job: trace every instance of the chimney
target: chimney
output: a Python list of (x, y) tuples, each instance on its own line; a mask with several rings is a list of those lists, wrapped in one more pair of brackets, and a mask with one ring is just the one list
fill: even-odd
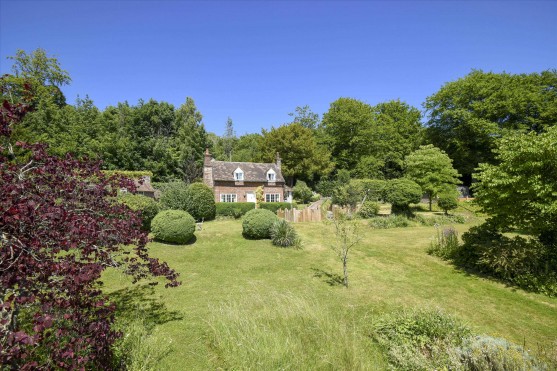
[(280, 168), (281, 170), (281, 159), (279, 154), (277, 151), (276, 156), (276, 164), (279, 170)]
[(204, 159), (204, 166), (206, 167), (210, 167), (211, 165), (212, 155), (210, 153), (208, 148), (207, 147), (205, 152)]

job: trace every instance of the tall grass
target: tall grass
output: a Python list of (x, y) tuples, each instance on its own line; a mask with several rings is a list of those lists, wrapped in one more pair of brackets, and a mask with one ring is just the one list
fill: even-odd
[(214, 353), (214, 366), (226, 369), (250, 369), (273, 370), (285, 369), (300, 370), (314, 369), (355, 370), (382, 368), (383, 361), (362, 330), (361, 324), (355, 315), (349, 311), (330, 311), (315, 299), (309, 296), (298, 296), (291, 293), (271, 292), (264, 295), (254, 292), (241, 298), (215, 308), (208, 322), (211, 328), (210, 345)]

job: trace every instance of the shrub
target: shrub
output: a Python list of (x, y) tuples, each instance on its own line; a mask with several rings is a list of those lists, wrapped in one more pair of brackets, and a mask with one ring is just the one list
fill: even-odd
[(355, 208), (358, 203), (363, 199), (363, 195), (362, 190), (359, 185), (351, 182), (339, 187), (334, 190), (332, 198), (332, 203), (338, 205), (343, 206), (347, 206), (351, 208)]
[(451, 259), (457, 253), (459, 248), (458, 235), (457, 231), (454, 228), (450, 227), (448, 228), (444, 228), (441, 232), (440, 228), (437, 228), (437, 233), (430, 245), (427, 252), (432, 255), (440, 257), (444, 259)]
[(300, 180), (299, 180), (293, 188), (293, 197), (298, 201), (305, 204), (306, 203), (310, 202), (313, 195), (312, 189), (308, 187), (306, 183)]
[(316, 191), (320, 194), (325, 197), (330, 197), (333, 195), (334, 189), (336, 189), (339, 185), (336, 181), (330, 180), (327, 178), (323, 178), (317, 183), (316, 187)]
[(457, 369), (460, 362), (456, 350), (471, 333), (469, 329), (457, 319), (438, 310), (414, 310), (397, 312), (383, 316), (374, 325), (373, 337), (386, 348), (389, 362), (396, 369), (412, 370)]
[(359, 211), (359, 215), (363, 218), (369, 218), (378, 215), (380, 207), (380, 206), (377, 202), (371, 201), (365, 201), (362, 205)]
[(259, 204), (259, 208), (262, 209), (269, 210), (275, 213), (280, 209), (292, 209), (293, 207), (294, 206), (290, 203), (286, 202), (275, 202), (269, 203), (263, 202)]
[(422, 195), (421, 187), (413, 181), (408, 179), (393, 179), (387, 183), (385, 190), (385, 200), (392, 204), (392, 212), (398, 214), (403, 213), (401, 214), (410, 213), (409, 205), (412, 203), (416, 203), (420, 202)]
[(415, 215), (413, 219), (421, 225), (426, 226), (430, 226), (452, 224), (456, 223), (458, 224), (462, 224), (466, 222), (466, 217), (460, 214), (453, 214), (451, 215), (433, 215), (431, 216)]
[(160, 210), (159, 204), (153, 199), (149, 197), (143, 195), (126, 193), (123, 193), (118, 196), (118, 201), (124, 204), (134, 211), (139, 211), (142, 221), (142, 229), (146, 231), (150, 231), (151, 223), (152, 220), (157, 214)]
[(159, 241), (182, 244), (190, 241), (194, 234), (196, 226), (195, 220), (190, 214), (185, 211), (179, 210), (165, 210), (156, 215), (151, 224), (151, 229), (154, 236)]
[(458, 206), (458, 200), (459, 192), (454, 187), (449, 187), (443, 191), (438, 195), (437, 204), (445, 213), (447, 215), (449, 210), (455, 210)]
[(233, 217), (237, 219), (241, 217), (249, 211), (255, 209), (255, 203), (216, 203), (216, 215), (221, 216)]
[(160, 205), (162, 210), (180, 210), (187, 211), (188, 195), (188, 187), (184, 182), (178, 181), (179, 182), (165, 183), (161, 190), (162, 194), (160, 200)]
[(362, 192), (362, 198), (365, 194), (369, 200), (374, 201), (384, 201), (384, 194), (387, 183), (385, 180), (377, 179), (355, 179), (350, 182), (356, 184), (361, 188)]
[(197, 221), (214, 219), (216, 214), (215, 197), (212, 190), (209, 187), (202, 183), (193, 183), (187, 187), (186, 196), (186, 211), (192, 215)]
[(511, 343), (504, 339), (483, 335), (473, 337), (466, 339), (458, 350), (461, 361), (466, 370), (470, 370), (479, 371), (484, 370), (503, 371), (540, 370), (545, 369), (544, 365), (539, 362), (520, 346)]
[(261, 239), (270, 238), (270, 230), (274, 223), (278, 219), (274, 213), (268, 210), (262, 209), (256, 209), (248, 212), (244, 215), (242, 226), (243, 226), (243, 235), (245, 238), (256, 239)]
[(374, 217), (369, 220), (369, 227), (376, 229), (385, 229), (406, 227), (410, 226), (412, 223), (406, 216), (402, 215), (391, 215), (387, 217)]
[(289, 247), (293, 246), (297, 248), (301, 248), (301, 240), (295, 230), (290, 223), (283, 219), (278, 219), (280, 220), (275, 221), (271, 228), (270, 232), (270, 236), (272, 240), (273, 245), (281, 247)]

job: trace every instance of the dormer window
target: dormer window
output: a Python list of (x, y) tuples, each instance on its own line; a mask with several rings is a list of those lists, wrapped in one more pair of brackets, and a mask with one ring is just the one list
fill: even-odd
[(274, 170), (272, 169), (270, 169), (267, 173), (267, 180), (271, 182), (277, 181), (276, 180), (276, 174)]
[(234, 177), (235, 181), (243, 181), (244, 179), (244, 172), (238, 167), (234, 172)]

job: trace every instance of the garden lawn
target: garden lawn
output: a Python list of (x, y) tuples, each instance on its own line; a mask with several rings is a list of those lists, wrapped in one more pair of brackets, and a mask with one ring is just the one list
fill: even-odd
[[(341, 287), (342, 265), (328, 245), (333, 241), (332, 228), (321, 223), (302, 223), (294, 224), (304, 243), (303, 250), (275, 248), (269, 240), (244, 240), (240, 220), (223, 220), (203, 223), (203, 231), (196, 231), (196, 242), (183, 246), (151, 243), (149, 247), (153, 255), (162, 259), (179, 272), (182, 286), (166, 290), (162, 284), (154, 287), (143, 283), (132, 285), (126, 276), (113, 269), (104, 276), (105, 290), (119, 305), (118, 321), (121, 325), (138, 319), (146, 329), (140, 342), (144, 348), (138, 358), (149, 358), (158, 370), (236, 369), (386, 369), (386, 362), (382, 350), (370, 337), (372, 321), (381, 314), (402, 308), (439, 308), (460, 318), (476, 332), (504, 338), (537, 352), (539, 348), (550, 349), (557, 340), (557, 299), (510, 288), (500, 283), (468, 274), (435, 257), (427, 255), (426, 250), (435, 232), (434, 227), (413, 227), (374, 231), (362, 220), (363, 240), (351, 253), (349, 260), (350, 288)], [(470, 226), (457, 225), (460, 233)]]

